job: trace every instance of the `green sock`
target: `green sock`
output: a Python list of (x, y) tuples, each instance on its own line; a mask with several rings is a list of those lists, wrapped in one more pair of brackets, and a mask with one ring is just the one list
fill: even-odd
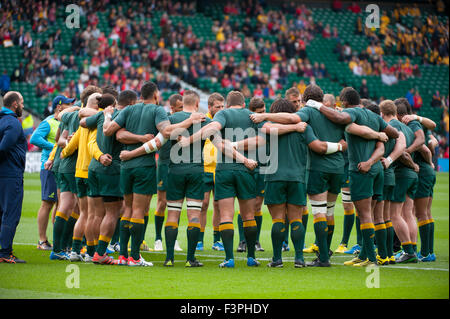
[(129, 226), (130, 220), (127, 218), (122, 218), (120, 222), (120, 235), (119, 233), (120, 241), (120, 250), (119, 254), (124, 257), (128, 259), (128, 244), (130, 237), (130, 230)]
[(392, 226), (392, 224), (390, 220), (386, 220), (388, 221), (385, 221), (386, 229), (386, 234), (387, 232), (386, 239), (386, 252), (388, 257), (389, 257), (393, 256), (393, 252), (394, 234), (394, 230)]
[(191, 261), (195, 260), (195, 253), (197, 244), (199, 240), (199, 234), (201, 233), (200, 228), (200, 224), (198, 223), (189, 223), (187, 229), (187, 261)]
[(358, 256), (359, 259), (363, 260), (363, 261), (367, 259), (367, 252), (366, 248), (363, 244), (363, 243), (360, 244), (361, 248), (360, 252)]
[(202, 230), (201, 228), (198, 234), (197, 242), (202, 242), (203, 244), (204, 238), (204, 229)]
[(429, 253), (432, 254), (434, 253), (434, 221), (432, 218), (432, 222), (429, 223), (430, 227), (429, 225)]
[(286, 215), (285, 222), (285, 228), (284, 237), (284, 241), (287, 245), (289, 242), (289, 229), (290, 227), (288, 218)]
[(374, 249), (374, 242), (375, 232), (374, 225), (371, 223), (364, 223), (366, 224), (361, 224), (361, 231), (363, 239), (362, 238), (363, 244), (363, 246), (365, 249), (367, 256), (368, 259), (373, 262), (376, 262), (376, 255)]
[(107, 247), (110, 241), (110, 239), (105, 237), (105, 236), (100, 235), (96, 251), (101, 256), (103, 256), (106, 252)]
[(257, 235), (257, 225), (255, 219), (250, 219), (252, 220), (243, 221), (243, 226), (244, 230), (245, 240), (247, 244), (247, 257), (255, 258), (255, 252), (256, 248), (255, 247)]
[(355, 224), (357, 236), (357, 244), (362, 247), (363, 246), (362, 239), (362, 233), (360, 227), (360, 221), (359, 216), (356, 216), (355, 219)]
[(225, 260), (234, 259), (233, 248), (234, 227), (232, 222), (224, 222), (226, 223), (221, 223), (219, 227), (220, 233), (220, 235), (222, 239), (226, 257), (225, 256)]
[(141, 243), (145, 240), (145, 236), (148, 223), (149, 216), (147, 215), (145, 216), (144, 217), (144, 225), (142, 233), (142, 238)]
[(140, 246), (142, 242), (143, 236), (143, 234), (145, 230), (145, 224), (144, 219), (134, 218), (133, 217), (130, 221), (130, 229), (131, 247), (130, 256), (135, 260), (139, 260), (140, 256)]
[(62, 236), (62, 240), (61, 245), (62, 249), (64, 249), (72, 247), (72, 243), (73, 231), (77, 218), (72, 217), (71, 215), (65, 224), (65, 225)]
[(168, 222), (166, 222), (165, 229), (166, 252), (166, 260), (174, 260), (174, 248), (178, 233), (178, 223)]
[(317, 246), (319, 247), (319, 259), (321, 262), (325, 262), (329, 260), (328, 251), (328, 246), (327, 242), (328, 232), (328, 227), (327, 222), (325, 217), (321, 218), (318, 218), (314, 220), (314, 230), (317, 242)]
[(351, 233), (355, 220), (355, 215), (354, 210), (350, 210), (352, 211), (344, 211), (343, 226), (343, 236), (341, 242), (341, 244), (349, 245), (348, 244)]
[(290, 225), (291, 231), (291, 239), (293, 243), (295, 252), (295, 260), (299, 260), (304, 261), (303, 254), (304, 242), (305, 234), (305, 230), (301, 220), (293, 220)]
[(120, 226), (120, 217), (117, 221), (114, 233), (112, 237), (110, 242), (111, 244), (115, 244), (119, 242)]
[(306, 232), (309, 216), (308, 210), (306, 210), (302, 216), (302, 222), (305, 232)]
[(64, 248), (61, 244), (62, 244), (62, 237), (67, 221), (64, 217), (66, 217), (61, 213), (57, 212), (55, 219), (55, 221), (53, 227), (53, 252), (57, 253), (61, 252)]
[(220, 236), (219, 227), (213, 227), (213, 243), (219, 242), (220, 240)]
[(273, 251), (273, 261), (281, 260), (282, 258), (282, 246), (284, 239), (284, 234), (286, 230), (285, 224), (283, 220), (273, 219), (272, 222), (273, 222), (271, 231), (271, 235)]
[(327, 224), (328, 229), (327, 236), (327, 245), (328, 249), (331, 249), (331, 244), (334, 232), (334, 227), (335, 229), (334, 221), (333, 224)]
[(256, 223), (257, 227), (257, 231), (256, 240), (258, 243), (260, 240), (260, 236), (262, 224), (263, 217), (262, 212), (257, 212), (262, 214), (258, 215), (260, 214), (254, 216)]
[(411, 242), (405, 242), (407, 243), (402, 243), (401, 245), (404, 251), (405, 252), (409, 254), (413, 254), (414, 253), (413, 246)]
[(379, 254), (380, 258), (385, 259), (387, 256), (387, 232), (386, 227), (384, 223), (377, 223), (379, 224), (375, 224), (375, 237), (377, 244), (378, 256)]
[(245, 241), (244, 229), (243, 225), (243, 221), (241, 216), (239, 212), (237, 219), (238, 226), (239, 242)]
[(73, 238), (72, 241), (72, 251), (77, 252), (75, 253), (80, 254), (81, 249), (82, 245), (82, 239), (77, 238)]
[(160, 214), (157, 212), (155, 212), (154, 220), (155, 226), (155, 241), (158, 240), (162, 240), (162, 229), (164, 222), (165, 217), (164, 214)]
[(414, 243), (412, 245), (414, 253), (417, 253), (417, 245), (418, 244)]
[(93, 242), (88, 241), (87, 244), (86, 249), (87, 247), (87, 249), (86, 253), (91, 257), (93, 257), (95, 253), (96, 249), (95, 243), (92, 241)]

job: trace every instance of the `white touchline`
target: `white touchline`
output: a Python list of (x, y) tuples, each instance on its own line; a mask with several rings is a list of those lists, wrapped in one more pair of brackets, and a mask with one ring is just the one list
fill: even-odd
[[(430, 268), (412, 267), (400, 265), (387, 265), (385, 266), (379, 266), (383, 269), (407, 269), (416, 270), (439, 271), (445, 271), (449, 272), (449, 269), (437, 268)], [(216, 255), (212, 255), (200, 254), (196, 253), (195, 255), (199, 257), (205, 257), (212, 258), (223, 259), (223, 256)], [(294, 257), (284, 257), (282, 261), (290, 262), (294, 262)], [(35, 244), (29, 243), (14, 243), (14, 245), (35, 246)], [(148, 253), (163, 254), (166, 252), (142, 251), (140, 253)], [(235, 256), (234, 260), (247, 260), (247, 257), (241, 257)], [(271, 261), (273, 258), (257, 258), (257, 260), (266, 261)], [(187, 255), (187, 253), (183, 252), (177, 252), (176, 255)], [(347, 258), (352, 256), (350, 255), (348, 256), (333, 256), (333, 258), (338, 257), (345, 257)], [(338, 263), (330, 263), (333, 265), (342, 265), (344, 264)], [(214, 260), (203, 260), (206, 261), (216, 261)]]

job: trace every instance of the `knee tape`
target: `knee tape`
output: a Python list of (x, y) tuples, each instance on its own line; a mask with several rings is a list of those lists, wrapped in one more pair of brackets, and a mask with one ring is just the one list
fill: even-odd
[(167, 206), (168, 210), (172, 211), (181, 212), (182, 208), (182, 202), (167, 202)]
[(325, 201), (320, 201), (310, 200), (311, 208), (312, 208), (311, 211), (313, 215), (320, 214), (326, 214), (327, 212), (327, 202)]
[(326, 216), (334, 216), (335, 202), (336, 204), (335, 200), (334, 202), (327, 202), (327, 211)]
[(202, 207), (202, 202), (200, 201), (187, 201), (187, 209), (190, 210), (194, 210), (201, 211)]

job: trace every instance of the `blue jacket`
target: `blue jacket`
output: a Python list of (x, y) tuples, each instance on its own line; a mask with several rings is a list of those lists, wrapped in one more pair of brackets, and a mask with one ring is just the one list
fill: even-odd
[(25, 169), (25, 165), (27, 148), (27, 141), (20, 122), (18, 119), (16, 114), (7, 108), (3, 107), (0, 111), (0, 177), (14, 177), (23, 178), (23, 174)]
[(55, 142), (56, 133), (59, 127), (59, 123), (54, 117), (54, 115), (51, 115), (44, 119), (33, 133), (30, 140), (30, 143), (42, 149), (41, 162), (41, 169), (44, 169), (44, 165), (46, 161), (47, 161), (52, 150)]

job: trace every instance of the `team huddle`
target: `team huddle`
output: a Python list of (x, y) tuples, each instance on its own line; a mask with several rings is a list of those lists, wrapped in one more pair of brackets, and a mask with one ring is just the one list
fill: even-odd
[[(407, 99), (385, 100), (378, 104), (361, 98), (356, 90), (347, 86), (340, 93), (341, 109), (335, 106), (334, 95), (324, 94), (318, 85), (308, 85), (302, 95), (295, 87), (287, 90), (284, 98), (278, 98), (272, 104), (268, 114), (263, 99), (252, 98), (247, 108), (242, 92), (232, 91), (225, 97), (215, 92), (208, 97), (208, 114), (199, 113), (200, 96), (194, 91), (187, 90), (169, 97), (170, 113), (159, 105), (159, 90), (153, 82), (145, 82), (138, 97), (134, 91), (126, 90), (119, 93), (114, 88), (89, 86), (80, 94), (81, 106), (73, 106), (74, 99), (62, 99), (57, 104), (54, 116), (56, 131), (54, 147), (43, 166), (55, 176), (58, 198), (50, 259), (90, 262), (109, 265), (152, 266), (151, 262), (144, 259), (140, 252), (149, 249), (144, 241), (152, 196), (157, 193), (155, 217), (155, 251), (163, 251), (163, 229), (166, 254), (164, 266), (173, 268), (175, 252), (181, 250), (177, 240), (180, 217), (185, 200), (188, 221), (186, 267), (202, 267), (194, 253), (202, 250), (211, 192), (213, 196), (213, 250), (224, 251), (225, 257), (219, 268), (234, 268), (235, 197), (239, 206), (238, 226), (239, 244), (237, 252), (247, 252), (247, 267), (260, 266), (255, 252), (264, 250), (260, 243), (263, 204), (267, 205), (272, 219), (271, 235), (273, 256), (267, 267), (283, 267), (282, 252), (289, 249), (289, 237), (295, 253), (294, 267), (331, 267), (330, 258), (333, 253), (355, 254), (354, 258), (343, 264), (351, 267), (432, 261), (436, 259), (433, 249), (434, 221), (431, 215), (433, 188), (436, 180), (432, 157), (437, 142), (431, 132), (437, 125), (429, 119), (414, 115)], [(336, 199), (341, 192), (344, 211), (343, 236), (338, 248), (333, 252), (331, 248), (335, 225), (334, 214)], [(313, 216), (315, 243), (306, 249), (305, 238), (309, 214)], [(358, 244), (348, 248), (350, 234), (355, 224)], [(316, 253), (317, 258), (305, 264), (303, 253)], [(401, 242), (401, 249), (394, 249), (395, 236)], [(108, 255), (116, 250), (120, 254), (117, 260)], [(420, 233), (420, 250), (416, 243)]]

